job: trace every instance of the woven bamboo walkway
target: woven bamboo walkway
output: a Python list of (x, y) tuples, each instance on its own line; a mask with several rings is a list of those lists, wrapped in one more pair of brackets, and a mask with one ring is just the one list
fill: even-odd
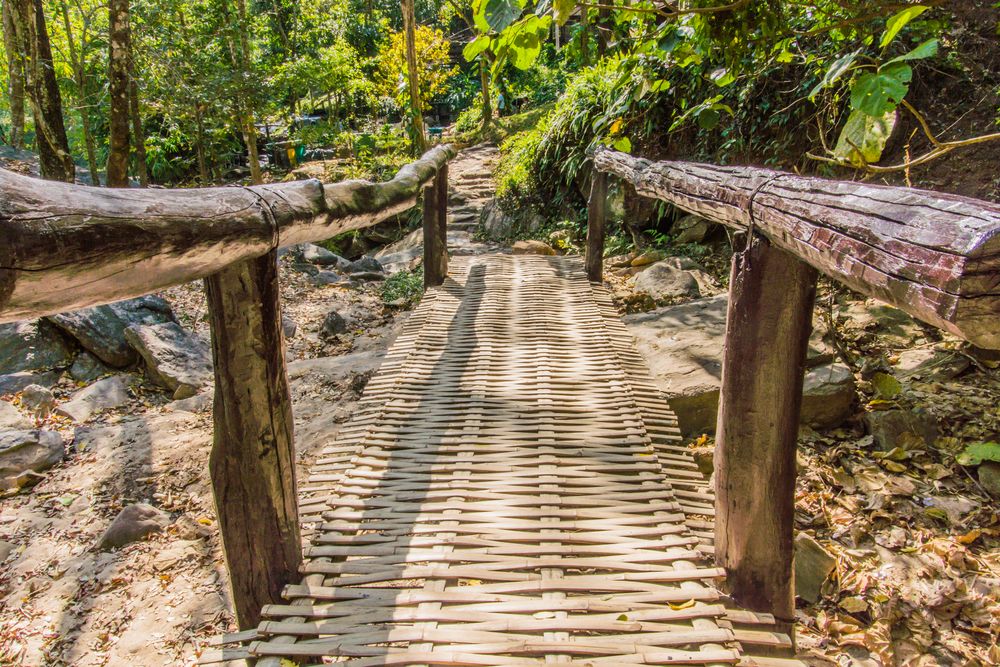
[(653, 384), (604, 288), (587, 282), (580, 261), (569, 258), (491, 255), (454, 260), (446, 284), (428, 292), (367, 388), (357, 415), (325, 451), (303, 491), (303, 522), (317, 522), (299, 584), (286, 587), (287, 604), (267, 606), (258, 629), (225, 637), (201, 659), (206, 663), (251, 656), (263, 667), (277, 667), (283, 657), (300, 664), (387, 665), (538, 665), (552, 663), (600, 666), (688, 664), (799, 664), (788, 659), (747, 657), (780, 654), (791, 646), (787, 636), (773, 631), (771, 618), (729, 608), (713, 584), (723, 573), (711, 564), (712, 494), (678, 437), (675, 419)]

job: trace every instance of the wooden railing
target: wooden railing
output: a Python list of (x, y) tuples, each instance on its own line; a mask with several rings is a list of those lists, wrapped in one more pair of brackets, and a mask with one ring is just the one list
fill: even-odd
[(856, 290), (897, 307), (919, 319), (953, 333), (983, 348), (1000, 349), (1000, 205), (929, 191), (827, 180), (750, 167), (723, 167), (682, 162), (651, 162), (607, 149), (595, 153), (588, 232), (587, 264), (590, 280), (601, 280), (608, 173), (632, 185), (638, 194), (664, 201), (746, 234), (743, 248), (733, 256), (716, 443), (716, 557), (727, 572), (727, 584), (740, 604), (790, 622), (793, 617), (792, 556), (796, 444), (804, 371), (818, 271)]
[(277, 248), (305, 242), (318, 242), (345, 231), (367, 227), (414, 206), (423, 190), (425, 238), (426, 285), (441, 284), (447, 269), (446, 237), (447, 163), (456, 153), (450, 146), (437, 146), (385, 183), (352, 181), (330, 184), (312, 180), (270, 185), (181, 190), (102, 189), (43, 181), (0, 170), (0, 322), (10, 322), (138, 296), (204, 277), (210, 317), (215, 378), (214, 435), (209, 467), (238, 620), (242, 628), (255, 627), (264, 604), (280, 601), (283, 587), (297, 577), (302, 558), (297, 503), (291, 405), (285, 366), (277, 274)]

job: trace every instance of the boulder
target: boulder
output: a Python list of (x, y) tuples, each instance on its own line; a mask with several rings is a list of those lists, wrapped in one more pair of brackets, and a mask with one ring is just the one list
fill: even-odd
[(691, 269), (696, 269), (697, 265), (693, 262), (684, 258), (669, 258), (651, 265), (636, 276), (634, 286), (637, 291), (647, 294), (655, 300), (666, 300), (687, 297), (697, 297), (701, 295), (700, 287), (696, 275)]
[[(721, 379), (721, 358), (725, 338), (727, 295), (720, 295), (638, 314), (626, 315), (624, 321), (660, 389), (665, 393), (672, 408), (677, 415), (683, 433), (689, 435), (715, 432)], [(810, 372), (804, 385), (802, 421), (808, 424), (828, 424), (847, 417), (854, 397), (853, 380), (846, 366), (835, 364), (817, 368)], [(825, 347), (817, 333), (810, 341), (808, 366), (812, 366), (829, 358)], [(838, 402), (828, 406), (831, 396), (837, 397)]]
[(712, 223), (699, 216), (693, 215), (685, 215), (674, 223), (671, 231), (675, 234), (674, 242), (678, 244), (695, 243), (700, 243), (705, 240), (711, 230)]
[(319, 271), (311, 277), (310, 282), (316, 286), (321, 286), (340, 283), (345, 280), (341, 275), (332, 271)]
[(80, 382), (89, 383), (108, 373), (110, 369), (102, 363), (98, 358), (88, 352), (85, 351), (78, 354), (69, 370), (70, 376), (75, 380)]
[(803, 397), (800, 422), (816, 428), (827, 428), (839, 425), (853, 414), (853, 407), (856, 397), (855, 376), (849, 367), (841, 363), (834, 363), (810, 370), (805, 374), (803, 386)]
[(664, 259), (666, 256), (664, 252), (660, 250), (648, 250), (629, 260), (628, 265), (634, 267), (642, 267), (651, 265)]
[(0, 429), (30, 429), (33, 425), (31, 420), (20, 412), (14, 405), (5, 401), (0, 401)]
[(908, 379), (943, 382), (954, 378), (966, 370), (971, 365), (968, 357), (954, 350), (942, 350), (922, 348), (900, 351), (895, 368), (895, 374), (902, 379)]
[(481, 210), (479, 223), (481, 235), (488, 240), (503, 241), (512, 237), (518, 224), (515, 219), (504, 212), (495, 198), (486, 203)]
[(815, 603), (819, 598), (822, 585), (836, 566), (836, 558), (807, 533), (800, 532), (796, 536), (794, 542), (794, 579), (796, 595), (809, 603)]
[(0, 431), (0, 490), (8, 490), (22, 487), (42, 472), (62, 460), (64, 453), (62, 438), (55, 431), (6, 429)]
[(381, 281), (386, 279), (386, 274), (379, 272), (359, 272), (350, 274), (350, 280), (354, 282), (367, 281)]
[(536, 240), (522, 240), (514, 243), (512, 250), (513, 254), (518, 255), (538, 255), (551, 256), (556, 255), (556, 251), (546, 243)]
[(68, 367), (72, 362), (74, 354), (72, 348), (57, 328), (44, 320), (27, 320), (0, 325), (0, 374), (4, 375), (27, 371), (36, 371)]
[(36, 384), (32, 384), (22, 390), (21, 395), (21, 406), (37, 417), (43, 418), (49, 415), (55, 407), (56, 403), (55, 397), (50, 389)]
[(883, 451), (889, 451), (897, 447), (904, 449), (922, 448), (931, 446), (937, 438), (939, 433), (937, 423), (933, 416), (922, 410), (911, 410), (895, 409), (891, 410), (867, 412), (864, 416), (864, 422), (867, 430), (873, 437), (876, 448)]
[(311, 243), (307, 243), (302, 246), (301, 256), (304, 261), (321, 266), (331, 266), (340, 270), (346, 270), (352, 262), (320, 246)]
[(309, 263), (300, 262), (298, 263), (292, 263), (289, 267), (298, 272), (303, 273), (309, 276), (315, 276), (321, 271), (317, 266)]
[(293, 319), (283, 314), (281, 319), (283, 336), (287, 339), (291, 339), (294, 338), (297, 332), (297, 324)]
[(56, 409), (56, 413), (67, 417), (78, 423), (84, 422), (97, 412), (118, 407), (127, 403), (130, 398), (128, 390), (131, 378), (127, 375), (120, 374), (99, 381), (74, 393), (69, 400), (63, 403)]
[(344, 317), (334, 310), (330, 310), (325, 317), (321, 327), (320, 334), (323, 336), (335, 336), (347, 332), (348, 329), (347, 322)]
[(154, 323), (177, 322), (169, 303), (160, 297), (149, 295), (141, 297), (50, 316), (47, 319), (108, 365), (119, 368), (128, 366), (138, 361), (138, 356), (123, 334), (128, 326)]
[(13, 394), (21, 391), (27, 387), (34, 384), (49, 388), (55, 386), (59, 381), (63, 373), (60, 369), (54, 371), (32, 372), (23, 372), (0, 375), (0, 395)]
[(996, 498), (1000, 498), (1000, 463), (992, 461), (984, 461), (978, 466), (977, 475), (981, 486), (989, 493)]
[(146, 503), (137, 503), (125, 507), (114, 519), (100, 539), (98, 547), (102, 550), (108, 550), (121, 547), (141, 539), (151, 534), (165, 530), (170, 523), (170, 518), (168, 514)]
[(423, 247), (418, 247), (391, 254), (383, 255), (378, 258), (386, 273), (390, 275), (404, 271), (411, 271), (420, 265), (423, 260)]
[(172, 401), (164, 406), (164, 410), (170, 412), (177, 412), (198, 413), (207, 412), (213, 408), (214, 396), (214, 389), (209, 389), (187, 398)]
[(374, 257), (366, 255), (350, 263), (347, 268), (348, 273), (354, 274), (359, 273), (383, 272), (383, 268), (380, 262)]
[(173, 399), (180, 399), (195, 395), (199, 389), (213, 382), (212, 358), (208, 344), (196, 335), (184, 329), (178, 324), (172, 322), (161, 324), (130, 326), (125, 334), (130, 343), (140, 354), (152, 379), (173, 392)]

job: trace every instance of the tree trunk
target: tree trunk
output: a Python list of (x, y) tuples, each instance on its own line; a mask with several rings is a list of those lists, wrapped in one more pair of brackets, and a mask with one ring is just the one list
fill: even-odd
[(239, 63), (242, 74), (241, 97), (239, 101), (243, 133), (248, 152), (248, 159), (252, 182), (258, 184), (264, 182), (260, 166), (257, 142), (257, 136), (248, 86), (252, 74), (250, 58), (246, 4), (245, 0), (237, 0), (237, 7), (239, 20), (238, 33), (240, 48)]
[(423, 188), (423, 197), (424, 289), (441, 285), (447, 276), (448, 266), (447, 229), (448, 166), (443, 164), (432, 182)]
[(8, 85), (7, 89), (11, 120), (11, 131), (8, 139), (11, 146), (19, 149), (24, 147), (25, 103), (25, 66), (22, 49), (17, 38), (15, 24), (14, 14), (16, 10), (12, 5), (13, 0), (4, 0), (2, 7), (3, 41), (7, 60)]
[(74, 78), (77, 88), (77, 108), (80, 118), (90, 172), (92, 185), (99, 186), (100, 182), (96, 153), (96, 147), (90, 125), (86, 102), (88, 86), (86, 74), (82, 60), (76, 49), (75, 39), (66, 1), (62, 0), (60, 7), (67, 39), (70, 58), (70, 63), (74, 73)]
[(211, 325), (215, 375), (214, 438), (209, 464), (226, 561), (229, 568), (235, 610), (241, 630), (257, 626), (263, 605), (280, 602), (283, 587), (298, 578), (302, 557), (298, 517), (292, 411), (285, 367), (275, 250), (260, 257), (236, 263), (205, 279)]
[(135, 170), (141, 187), (147, 187), (149, 183), (146, 152), (144, 143), (145, 137), (140, 112), (138, 85), (134, 70), (134, 61), (130, 56), (129, 63), (129, 106), (132, 136), (132, 142), (135, 152)]
[(206, 158), (204, 120), (199, 102), (194, 102), (194, 109), (196, 124), (196, 151), (200, 178), (203, 185), (207, 184), (210, 180)]
[(727, 570), (727, 586), (737, 603), (754, 611), (767, 612), (789, 625), (793, 622), (794, 604), (792, 573), (796, 447), (806, 354), (810, 332), (817, 271), (764, 239), (752, 235), (749, 250), (733, 256), (715, 455), (716, 502), (716, 562)]
[(401, 4), (404, 26), (408, 89), (409, 89), (411, 124), (415, 154), (422, 154), (426, 149), (426, 140), (423, 122), (415, 45), (415, 17), (414, 0), (402, 0)]
[(482, 100), (482, 128), (484, 131), (488, 129), (492, 122), (492, 114), (493, 114), (488, 67), (482, 54), (479, 59), (479, 64)]
[(129, 8), (129, 0), (109, 0), (109, 92), (110, 98), (109, 151), (106, 169), (106, 178), (108, 187), (128, 187), (128, 161), (130, 149), (129, 67), (130, 47)]
[(62, 112), (62, 102), (55, 73), (49, 39), (41, 0), (11, 0), (16, 10), (12, 14), (17, 40), (25, 57), (25, 68), (28, 98), (31, 104), (42, 176), (47, 179), (73, 182), (75, 178), (75, 168), (69, 148)]

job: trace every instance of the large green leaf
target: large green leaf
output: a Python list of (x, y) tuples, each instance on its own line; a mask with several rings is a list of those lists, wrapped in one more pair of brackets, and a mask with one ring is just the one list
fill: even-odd
[(489, 48), (492, 40), (488, 35), (481, 35), (467, 44), (463, 49), (463, 55), (466, 61), (471, 61), (476, 58), (479, 54), (483, 52)]
[[(896, 111), (890, 111), (882, 117), (873, 117), (860, 110), (854, 110), (850, 114), (834, 149), (834, 155), (857, 166), (878, 162), (896, 121)], [(882, 398), (892, 398), (882, 385), (873, 383)], [(883, 376), (890, 378), (898, 385), (898, 381), (886, 374), (876, 374), (876, 377)]]
[(831, 85), (841, 78), (845, 72), (847, 72), (853, 64), (860, 52), (856, 50), (841, 57), (834, 61), (827, 70), (820, 82), (817, 84), (809, 94), (810, 98), (814, 97), (819, 91)]
[(892, 41), (902, 28), (906, 26), (909, 22), (927, 10), (930, 7), (919, 5), (915, 5), (902, 10), (889, 18), (886, 24), (886, 29), (880, 41), (880, 48), (884, 48)]
[(903, 62), (887, 64), (875, 72), (870, 72), (861, 76), (856, 80), (851, 89), (851, 104), (852, 108), (861, 110), (871, 116), (880, 118), (890, 111), (894, 110), (898, 104), (906, 95), (909, 83), (912, 78), (912, 69)]
[(922, 43), (909, 52), (905, 54), (892, 59), (887, 64), (912, 60), (922, 59), (934, 56), (937, 52), (938, 48), (938, 39), (931, 39)]
[(480, 32), (487, 33), (491, 31), (498, 32), (502, 31), (512, 24), (521, 14), (523, 7), (523, 2), (516, 0), (473, 0), (473, 13), (475, 25)]
[(499, 38), (497, 50), (498, 54), (519, 69), (526, 70), (532, 66), (540, 53), (542, 42), (550, 27), (552, 20), (551, 16), (539, 17), (532, 14), (506, 28)]
[(985, 461), (1000, 462), (1000, 443), (994, 442), (981, 442), (967, 446), (956, 458), (957, 462), (965, 466), (978, 465)]
[(563, 25), (566, 23), (576, 6), (576, 0), (553, 0), (553, 15), (555, 20), (559, 25)]

